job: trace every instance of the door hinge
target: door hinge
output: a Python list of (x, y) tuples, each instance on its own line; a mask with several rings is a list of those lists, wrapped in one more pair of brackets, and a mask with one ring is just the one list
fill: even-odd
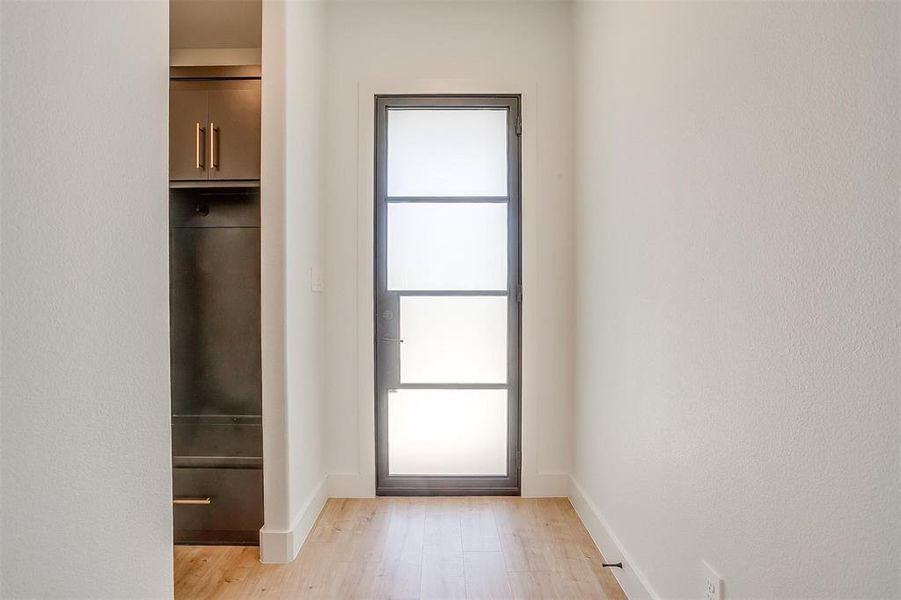
[(521, 451), (517, 451), (516, 456), (516, 461), (517, 469), (521, 470), (522, 464), (522, 453)]
[(521, 117), (517, 117), (515, 128), (516, 135), (519, 136), (522, 134), (522, 122)]
[(518, 303), (522, 303), (523, 297), (522, 285), (517, 283), (516, 288), (516, 300)]

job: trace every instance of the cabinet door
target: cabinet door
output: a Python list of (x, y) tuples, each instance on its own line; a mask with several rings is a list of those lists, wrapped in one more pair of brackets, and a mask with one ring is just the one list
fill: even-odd
[(260, 114), (261, 104), (260, 81), (232, 81), (225, 89), (209, 90), (209, 114), (211, 142), (210, 179), (260, 179), (260, 145), (261, 133)]
[(208, 131), (208, 92), (204, 90), (190, 89), (174, 84), (170, 88), (170, 106), (169, 155), (170, 161), (169, 180), (201, 180), (208, 179), (207, 149)]

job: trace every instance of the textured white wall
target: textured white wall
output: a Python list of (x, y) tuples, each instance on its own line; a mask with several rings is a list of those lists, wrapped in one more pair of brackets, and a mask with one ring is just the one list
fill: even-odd
[(577, 376), (574, 476), (659, 596), (673, 598), (700, 597), (700, 560), (707, 559), (725, 579), (728, 598), (779, 597), (887, 598), (899, 596), (899, 296), (897, 245), (899, 230), (899, 4), (810, 3), (578, 3), (575, 12), (577, 43)]
[[(373, 494), (372, 428), (359, 412), (373, 410), (372, 388), (360, 382), (366, 374), (356, 362), (359, 347), (366, 328), (357, 318), (372, 318), (358, 302), (369, 290), (360, 290), (359, 265), (371, 264), (370, 232), (362, 230), (358, 220), (358, 173), (359, 145), (369, 134), (358, 132), (361, 86), (385, 84), (402, 93), (405, 84), (415, 92), (424, 80), (492, 82), (504, 87), (524, 81), (534, 92), (535, 117), (523, 123), (537, 145), (537, 171), (523, 174), (535, 182), (534, 228), (524, 233), (524, 259), (534, 260), (525, 266), (526, 322), (524, 367), (540, 365), (540, 377), (533, 369), (523, 375), (536, 402), (536, 435), (525, 440), (524, 469), (551, 480), (568, 472), (570, 452), (572, 236), (571, 174), (571, 19), (569, 3), (495, 2), (326, 2), (325, 113), (323, 147), (326, 249), (328, 285), (326, 295), (326, 419), (328, 468), (335, 481), (361, 481), (332, 488), (335, 493)], [(555, 490), (553, 483), (541, 490)]]
[(165, 2), (2, 2), (2, 248), (2, 385), (2, 537), (0, 594), (5, 598), (160, 598), (172, 595), (171, 471), (169, 405), (167, 166), (168, 13)]

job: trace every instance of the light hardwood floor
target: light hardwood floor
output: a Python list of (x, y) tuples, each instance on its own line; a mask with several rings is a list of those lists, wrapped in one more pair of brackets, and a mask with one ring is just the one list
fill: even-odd
[(609, 570), (600, 566), (603, 559), (566, 498), (540, 499), (468, 497), (462, 498), (404, 498), (330, 499), (295, 561), (285, 565), (259, 564), (257, 547), (177, 546), (174, 551), (176, 599), (216, 598), (453, 599), (497, 598), (621, 599), (626, 598)]

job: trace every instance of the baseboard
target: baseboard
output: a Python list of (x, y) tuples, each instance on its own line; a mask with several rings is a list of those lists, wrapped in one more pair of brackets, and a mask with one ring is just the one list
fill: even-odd
[(309, 534), (327, 499), (327, 477), (323, 477), (301, 508), (290, 529), (285, 531), (275, 530), (268, 530), (264, 527), (260, 532), (260, 562), (277, 564), (291, 562), (297, 555), (301, 547)]
[(656, 593), (629, 554), (624, 548), (603, 517), (596, 506), (574, 478), (571, 477), (569, 499), (595, 543), (607, 562), (623, 562), (623, 569), (612, 569), (613, 573), (627, 597), (631, 600), (657, 600), (661, 597)]

